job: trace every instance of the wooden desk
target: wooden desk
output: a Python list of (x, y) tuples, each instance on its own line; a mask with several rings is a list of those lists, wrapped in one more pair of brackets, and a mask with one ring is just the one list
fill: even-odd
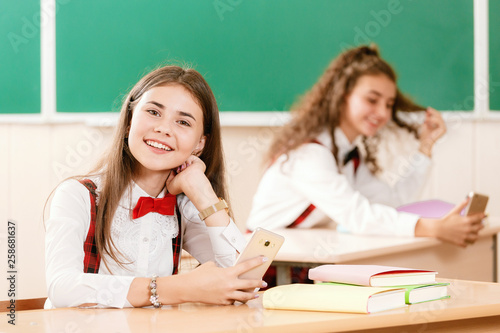
[[(212, 306), (197, 304), (185, 304), (177, 306), (166, 306), (161, 309), (146, 308), (130, 309), (87, 309), (65, 308), (53, 310), (43, 310), (21, 311), (16, 313), (16, 330), (27, 333), (34, 332), (142, 332), (255, 332), (345, 332), (349, 331), (378, 332), (401, 332), (406, 331), (417, 332), (493, 332), (498, 330), (500, 322), (500, 284), (454, 280), (445, 280), (450, 283), (450, 299), (412, 305), (408, 307), (366, 315), (362, 314), (329, 313), (323, 312), (269, 310), (263, 309), (260, 299), (253, 300), (248, 303), (231, 306)], [(13, 327), (7, 323), (5, 316), (0, 323), (0, 332), (13, 331)]]
[(277, 268), (278, 284), (290, 284), (290, 266), (300, 266), (313, 267), (323, 264), (374, 264), (435, 270), (439, 272), (439, 277), (457, 279), (491, 282), (498, 281), (497, 262), (498, 258), (497, 235), (500, 231), (500, 220), (490, 220), (488, 227), (481, 231), (479, 240), (474, 244), (464, 249), (432, 238), (364, 236), (355, 235), (339, 232), (333, 229), (282, 229), (274, 231), (284, 236), (285, 241), (273, 263)]

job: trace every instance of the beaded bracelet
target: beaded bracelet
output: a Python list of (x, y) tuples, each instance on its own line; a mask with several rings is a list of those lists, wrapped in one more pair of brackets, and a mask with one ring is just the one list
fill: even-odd
[(150, 301), (154, 307), (154, 308), (158, 308), (161, 307), (161, 303), (159, 301), (159, 296), (157, 293), (157, 285), (156, 280), (158, 276), (157, 275), (153, 275), (150, 285), (151, 296), (150, 297)]

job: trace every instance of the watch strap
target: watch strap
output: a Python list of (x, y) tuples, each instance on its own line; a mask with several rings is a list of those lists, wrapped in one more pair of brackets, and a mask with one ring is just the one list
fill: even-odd
[(226, 211), (227, 211), (229, 207), (225, 200), (223, 198), (219, 198), (219, 202), (215, 203), (217, 204), (212, 205), (205, 209), (201, 211), (198, 215), (201, 220), (204, 220), (211, 215), (221, 210), (226, 209)]

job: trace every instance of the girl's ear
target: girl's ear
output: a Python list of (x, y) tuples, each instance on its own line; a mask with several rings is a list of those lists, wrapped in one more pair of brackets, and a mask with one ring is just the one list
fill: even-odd
[(192, 153), (194, 155), (199, 156), (203, 150), (204, 147), (206, 142), (206, 136), (202, 136), (198, 144), (195, 148)]

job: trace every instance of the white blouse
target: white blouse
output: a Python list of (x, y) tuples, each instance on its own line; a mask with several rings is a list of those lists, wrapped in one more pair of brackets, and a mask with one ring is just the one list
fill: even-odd
[[(419, 216), (413, 214), (397, 212), (394, 207), (413, 201), (421, 187), (430, 167), (430, 159), (419, 151), (409, 160), (410, 166), (392, 187), (380, 180), (370, 172), (362, 157), (356, 173), (352, 161), (339, 168), (331, 152), (332, 146), (331, 138), (327, 132), (323, 132), (317, 139), (321, 144), (313, 143), (304, 144), (288, 154), (288, 158), (283, 154), (264, 173), (253, 200), (253, 205), (247, 223), (248, 229), (253, 230), (258, 227), (273, 229), (287, 227), (299, 217), (311, 203), (317, 207), (298, 227), (307, 228), (332, 220), (343, 229), (349, 232), (360, 234), (412, 236)], [(359, 143), (359, 138), (352, 145), (339, 127), (334, 132), (340, 161)]]
[[(198, 211), (190, 200), (184, 195), (177, 195), (177, 202), (181, 216), (182, 231), (180, 232), (176, 216), (165, 216), (153, 212), (132, 220), (132, 210), (140, 197), (149, 195), (136, 184), (124, 194), (115, 213), (111, 229), (112, 239), (119, 253), (119, 259), (124, 263), (123, 267), (107, 256), (102, 256), (98, 274), (83, 273), (84, 244), (90, 225), (90, 197), (88, 189), (76, 180), (67, 180), (58, 187), (51, 202), (50, 217), (46, 224), (46, 274), (48, 298), (44, 308), (77, 306), (86, 303), (96, 303), (101, 306), (122, 308), (131, 306), (127, 299), (128, 290), (132, 281), (135, 277), (167, 276), (172, 274), (173, 266), (172, 239), (183, 231), (183, 248), (201, 263), (213, 261), (220, 267), (233, 266), (237, 253), (241, 251), (247, 242), (232, 220), (227, 227), (208, 227), (198, 216)], [(99, 179), (93, 179), (99, 190)], [(164, 197), (165, 190), (157, 196)], [(108, 268), (103, 262), (106, 257)]]

